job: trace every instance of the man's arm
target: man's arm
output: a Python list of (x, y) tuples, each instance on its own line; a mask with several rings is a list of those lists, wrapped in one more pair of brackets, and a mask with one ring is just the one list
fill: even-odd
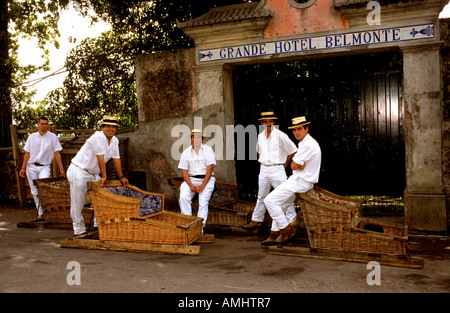
[(61, 155), (59, 151), (55, 151), (54, 154), (54, 158), (59, 168), (59, 170), (60, 176), (64, 177), (66, 176), (64, 170), (63, 166), (62, 159)]
[(208, 183), (212, 175), (213, 170), (214, 168), (214, 164), (211, 164), (207, 166), (207, 170), (204, 178), (202, 184), (197, 187), (197, 190), (199, 193), (202, 192)]
[(101, 176), (100, 180), (102, 187), (107, 178), (106, 163), (105, 165), (104, 155), (97, 155), (98, 163), (99, 168), (101, 173), (100, 172)]
[(294, 170), (303, 170), (305, 167), (305, 163), (302, 164), (304, 165), (301, 165), (293, 161), (291, 161), (291, 169)]
[(27, 166), (27, 164), (30, 158), (30, 153), (28, 152), (26, 152), (24, 156), (24, 158), (21, 169), (19, 173), (19, 176), (23, 178), (25, 178), (25, 170)]
[(291, 161), (294, 156), (296, 152), (293, 153), (289, 155), (288, 156), (285, 162), (284, 167), (287, 167)]
[(113, 157), (113, 164), (116, 171), (123, 186), (124, 186), (128, 183), (128, 179), (123, 175), (121, 163), (121, 159), (114, 159)]
[(182, 175), (182, 176), (184, 180), (189, 186), (192, 192), (197, 192), (197, 187), (194, 185), (192, 183), (188, 174), (188, 171), (184, 169), (181, 169)]

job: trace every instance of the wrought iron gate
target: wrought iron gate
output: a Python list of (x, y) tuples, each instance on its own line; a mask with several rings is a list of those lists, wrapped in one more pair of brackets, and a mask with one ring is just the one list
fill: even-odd
[[(401, 55), (394, 53), (377, 54), (323, 59), (316, 59), (275, 64), (260, 64), (234, 68), (234, 79), (235, 125), (257, 124), (261, 110), (273, 109), (279, 118), (280, 130), (285, 132), (297, 143), (288, 127), (292, 117), (307, 115), (311, 121), (310, 133), (320, 144), (322, 151), (322, 166), (318, 185), (331, 191), (343, 194), (355, 194), (402, 195), (405, 184), (405, 159), (403, 126)], [(257, 178), (260, 165), (255, 161), (244, 161), (236, 160), (237, 179), (241, 192), (255, 193), (257, 189)]]

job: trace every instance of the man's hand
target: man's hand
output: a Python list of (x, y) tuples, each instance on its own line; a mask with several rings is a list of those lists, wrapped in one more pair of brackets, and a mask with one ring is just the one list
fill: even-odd
[(304, 170), (306, 164), (304, 162), (303, 165), (301, 165), (293, 161), (291, 161), (291, 169), (294, 170)]
[(128, 179), (125, 177), (121, 177), (120, 180), (123, 186), (125, 187), (127, 183), (128, 184), (129, 183)]
[(205, 189), (206, 185), (206, 184), (203, 183), (197, 187), (197, 192), (200, 193)]
[(197, 187), (191, 183), (189, 186), (191, 191), (195, 193), (198, 192)]
[(103, 186), (107, 178), (106, 176), (102, 177), (101, 177), (99, 181), (101, 186)]

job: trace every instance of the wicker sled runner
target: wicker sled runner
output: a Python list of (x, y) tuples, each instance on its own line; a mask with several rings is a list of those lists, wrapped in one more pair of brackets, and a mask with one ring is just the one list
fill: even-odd
[(164, 210), (164, 195), (162, 194), (148, 192), (129, 184), (123, 187), (119, 181), (108, 181), (101, 187), (98, 182), (89, 183), (88, 186), (91, 194), (92, 204), (97, 219), (99, 235), (99, 240), (159, 244), (188, 245), (197, 240), (202, 234), (202, 219), (196, 217), (188, 216)]
[[(72, 220), (70, 214), (70, 186), (66, 177), (58, 177), (54, 178), (37, 179), (33, 181), (37, 189), (40, 203), (44, 213), (45, 221), (49, 223), (62, 224), (71, 224)], [(92, 211), (84, 207), (82, 214), (85, 221), (90, 221), (92, 215)], [(88, 193), (85, 202), (85, 206), (90, 206), (90, 197)]]

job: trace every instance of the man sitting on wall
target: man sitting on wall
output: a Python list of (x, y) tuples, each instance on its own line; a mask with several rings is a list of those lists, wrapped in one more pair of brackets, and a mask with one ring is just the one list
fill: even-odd
[(192, 210), (191, 205), (192, 199), (197, 192), (199, 196), (199, 207), (197, 217), (203, 218), (203, 227), (205, 226), (208, 214), (209, 201), (213, 192), (215, 184), (214, 169), (216, 161), (214, 152), (212, 148), (202, 143), (203, 139), (202, 131), (194, 128), (191, 132), (191, 146), (184, 151), (181, 156), (178, 168), (181, 170), (184, 181), (180, 187), (180, 192), (179, 203), (182, 214), (188, 215), (192, 215)]
[(274, 189), (265, 199), (264, 203), (270, 215), (275, 223), (272, 224), (271, 236), (277, 236), (276, 243), (286, 243), (295, 236), (296, 228), (293, 222), (289, 223), (286, 213), (286, 208), (294, 202), (295, 198), (295, 193), (302, 193), (306, 192), (312, 188), (314, 184), (318, 182), (320, 172), (321, 160), (321, 150), (319, 145), (316, 140), (309, 135), (309, 123), (304, 116), (292, 119), (292, 126), (288, 128), (293, 130), (294, 137), (299, 141), (298, 149), (291, 162), (291, 167), (293, 174), (283, 183)]

